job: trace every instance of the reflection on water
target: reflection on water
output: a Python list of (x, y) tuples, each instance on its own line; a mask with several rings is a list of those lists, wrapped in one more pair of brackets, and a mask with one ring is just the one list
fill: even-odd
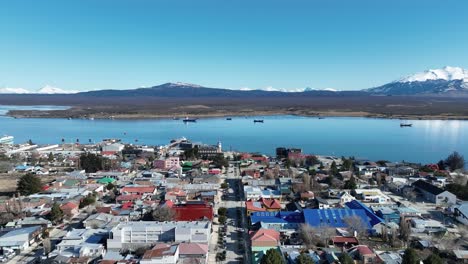
[(71, 107), (65, 106), (49, 106), (45, 105), (37, 106), (16, 106), (0, 105), (0, 115), (4, 115), (7, 114), (8, 111), (13, 110), (39, 110), (43, 111), (52, 110), (64, 110), (69, 108)]

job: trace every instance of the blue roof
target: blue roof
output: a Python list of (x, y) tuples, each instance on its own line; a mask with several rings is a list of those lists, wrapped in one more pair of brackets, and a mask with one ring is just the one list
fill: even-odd
[(347, 202), (346, 205), (348, 208), (353, 209), (361, 209), (365, 211), (365, 213), (369, 219), (371, 225), (373, 226), (382, 222), (384, 222), (384, 220), (376, 215), (373, 210), (368, 207), (360, 202), (356, 200), (352, 200), (354, 201)]
[(313, 227), (329, 226), (336, 228), (343, 228), (348, 226), (345, 221), (346, 217), (356, 216), (360, 217), (370, 228), (369, 220), (364, 210), (360, 209), (307, 209), (303, 210), (305, 222), (306, 223)]
[(255, 212), (251, 214), (251, 223), (254, 224), (259, 222), (270, 223), (302, 223), (305, 221), (301, 212), (285, 211), (281, 211), (279, 212)]

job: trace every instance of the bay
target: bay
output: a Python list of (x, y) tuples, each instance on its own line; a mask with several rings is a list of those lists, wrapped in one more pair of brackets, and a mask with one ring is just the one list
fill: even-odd
[[(231, 122), (223, 118), (214, 118), (200, 119), (195, 123), (184, 124), (181, 120), (164, 119), (158, 120), (120, 120), (48, 119), (41, 118), (33, 119), (12, 118), (0, 116), (0, 135), (13, 135), (16, 143), (25, 142), (30, 139), (38, 144), (58, 144), (63, 137), (66, 142), (76, 142), (77, 138), (82, 144), (89, 141), (98, 142), (105, 138), (120, 138), (125, 142), (152, 145), (165, 145), (172, 139), (185, 137), (195, 142), (214, 144), (221, 140), (224, 150), (234, 150), (275, 154), (275, 148), (281, 146), (302, 148), (304, 153), (341, 156), (352, 156), (374, 160), (407, 161), (427, 163), (434, 162), (444, 158), (452, 152), (456, 150), (468, 158), (468, 120), (410, 120), (412, 127), (400, 127), (401, 120), (346, 117), (332, 117), (321, 119), (310, 117), (287, 116), (249, 117), (232, 117)], [(64, 107), (42, 106), (42, 110), (64, 109)], [(24, 107), (14, 107), (14, 109), (37, 109), (32, 106)], [(6, 110), (13, 107), (0, 106), (0, 114)], [(254, 123), (252, 119), (263, 119), (265, 123)]]

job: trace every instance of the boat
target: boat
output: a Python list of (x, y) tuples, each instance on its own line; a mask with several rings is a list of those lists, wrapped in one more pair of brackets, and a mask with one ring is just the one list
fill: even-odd
[(197, 119), (193, 118), (189, 118), (187, 117), (184, 119), (183, 120), (184, 123), (191, 122), (196, 122)]
[(318, 117), (318, 119), (326, 119), (323, 117)]
[(229, 121), (233, 119), (231, 118), (226, 118), (226, 120), (230, 120)]
[(265, 121), (262, 119), (254, 119), (253, 122), (256, 123), (262, 123)]
[(173, 117), (173, 120), (179, 120), (181, 118), (177, 117)]
[(410, 123), (400, 123), (400, 127), (412, 127), (412, 124)]
[(12, 136), (5, 135), (0, 137), (0, 145), (13, 145), (14, 143), (14, 137)]

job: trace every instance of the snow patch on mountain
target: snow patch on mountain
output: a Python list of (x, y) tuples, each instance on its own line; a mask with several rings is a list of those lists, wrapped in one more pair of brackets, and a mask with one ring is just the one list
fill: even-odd
[(60, 88), (55, 87), (50, 85), (47, 85), (37, 91), (36, 93), (41, 94), (69, 94), (78, 93), (78, 91), (65, 90)]
[(448, 81), (459, 80), (463, 80), (464, 83), (468, 82), (468, 70), (458, 67), (447, 66), (440, 69), (432, 69), (402, 78), (396, 82), (400, 82), (404, 83), (411, 82), (421, 82), (433, 80), (444, 80)]
[(16, 88), (7, 87), (3, 88), (0, 88), (0, 94), (29, 94), (30, 92), (30, 91), (23, 88)]

